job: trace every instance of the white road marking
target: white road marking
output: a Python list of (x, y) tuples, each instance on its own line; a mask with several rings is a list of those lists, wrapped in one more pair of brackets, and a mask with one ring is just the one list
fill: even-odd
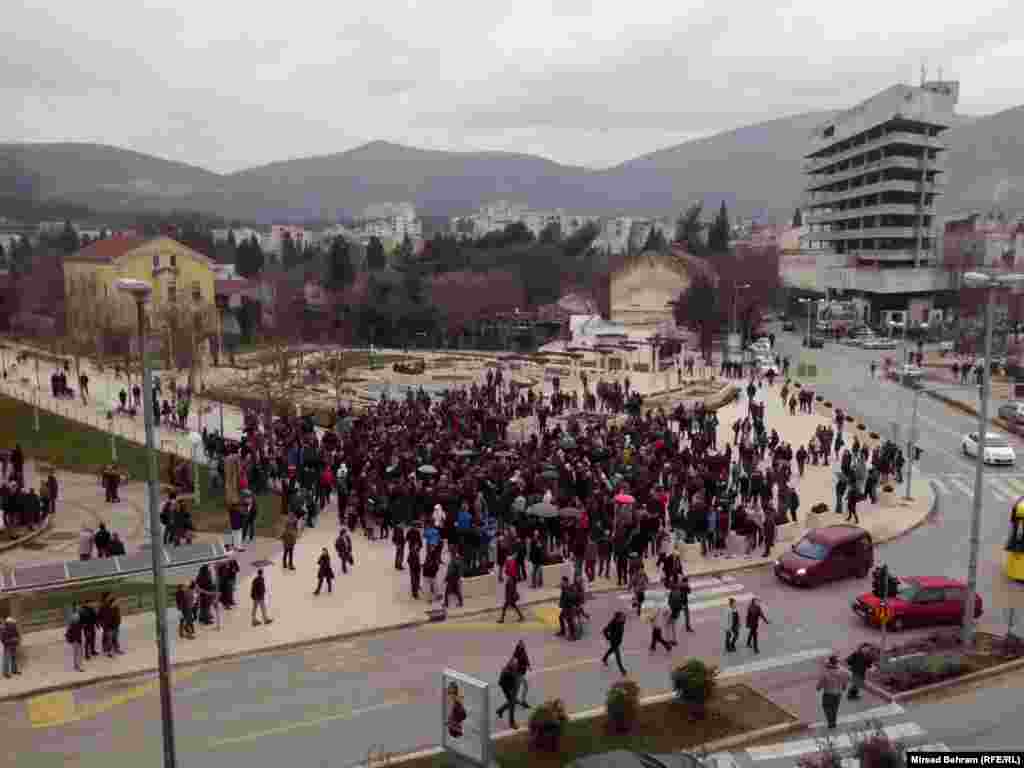
[[(739, 602), (747, 601), (758, 596), (756, 594), (747, 592), (740, 592), (722, 597), (707, 600), (691, 601), (689, 607), (691, 614), (712, 608), (719, 608), (728, 604), (730, 598), (734, 598)], [(644, 603), (645, 608), (650, 607), (662, 607), (667, 604), (667, 597), (663, 595), (652, 595), (648, 593)], [(622, 599), (632, 599), (632, 595), (622, 596)], [(738, 590), (742, 590), (743, 586), (738, 586)]]
[[(891, 703), (886, 705), (864, 710), (851, 715), (841, 716), (837, 719), (837, 724), (846, 724), (887, 717), (892, 717), (901, 715), (906, 711), (903, 707), (896, 703)], [(809, 727), (814, 728), (821, 728), (826, 726), (827, 722), (823, 720), (814, 723)]]
[(783, 656), (765, 658), (744, 664), (722, 668), (718, 678), (735, 677), (753, 673), (827, 657), (834, 652), (831, 648), (820, 648), (806, 650)]
[[(785, 742), (764, 747), (748, 748), (747, 753), (752, 761), (774, 760), (798, 757), (818, 751), (821, 747), (820, 739), (806, 739), (790, 742)], [(890, 740), (903, 740), (920, 737), (927, 732), (914, 722), (906, 722), (884, 727), (883, 732)], [(833, 745), (840, 750), (852, 748), (853, 744), (850, 734), (842, 733), (832, 738)]]
[(1005, 502), (1009, 501), (1011, 497), (1015, 496), (1014, 492), (1003, 482), (999, 479), (991, 478), (989, 480), (989, 489), (993, 496), (995, 496), (997, 500)]
[(957, 477), (949, 477), (949, 482), (967, 496), (973, 496), (973, 487)]
[(937, 478), (929, 478), (930, 481), (934, 483), (939, 493), (944, 494), (948, 494), (949, 490), (943, 482)]

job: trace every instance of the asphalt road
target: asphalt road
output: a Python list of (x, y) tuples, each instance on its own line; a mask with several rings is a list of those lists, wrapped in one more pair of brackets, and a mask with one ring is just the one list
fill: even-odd
[[(439, 679), (445, 665), (493, 683), (518, 638), (525, 639), (534, 663), (530, 701), (562, 696), (571, 712), (601, 706), (608, 684), (619, 676), (599, 663), (604, 649), (598, 631), (616, 609), (629, 609), (628, 596), (612, 593), (587, 604), (593, 620), (588, 635), (575, 644), (553, 637), (557, 612), (552, 605), (531, 609), (526, 623), (495, 624), (491, 616), (209, 665), (176, 682), (174, 695), (180, 766), (216, 764), (220, 768), (343, 766), (362, 763), (370, 750), (406, 751), (438, 743), (441, 713)], [(745, 650), (721, 660), (727, 671), (760, 673), (752, 679), (803, 716), (812, 717), (817, 704), (806, 692), (824, 654), (878, 636), (851, 616), (849, 600), (869, 587), (867, 580), (845, 582), (799, 593), (776, 582), (769, 571), (750, 571), (723, 581), (701, 581), (694, 595), (694, 634), (679, 633), (681, 644), (672, 655), (648, 652), (649, 628), (632, 618), (627, 634), (625, 663), (646, 694), (668, 690), (670, 667), (690, 655), (718, 657), (721, 651), (721, 618), (729, 595), (744, 605), (753, 594), (761, 597), (772, 624), (763, 631), (761, 655)], [(161, 745), (159, 704), (152, 681), (137, 680), (92, 686), (54, 700), (0, 704), (6, 748), (20, 766), (97, 766), (124, 765), (154, 764)], [(960, 436), (975, 426), (968, 418), (922, 396), (919, 405), (923, 472), (943, 482), (941, 516), (913, 533), (881, 547), (880, 556), (900, 574), (938, 574), (965, 577), (970, 499), (952, 480), (973, 481), (973, 465), (958, 453)], [(781, 337), (780, 351), (818, 363), (817, 390), (832, 400), (854, 404), (853, 410), (877, 428), (896, 420), (907, 424), (913, 397), (903, 388), (868, 376), (868, 361), (879, 354), (830, 345), (822, 350), (801, 350), (798, 337)], [(1008, 488), (986, 485), (982, 535), (981, 591), (984, 597), (1000, 570), (987, 556), (1006, 534)], [(958, 731), (944, 738), (951, 747), (980, 745), (988, 735), (981, 724), (973, 731), (954, 717), (936, 713)], [(987, 470), (996, 479), (1012, 477), (1012, 472)]]
[[(924, 395), (918, 401), (918, 422), (923, 456), (915, 468), (939, 481), (940, 513), (938, 521), (881, 547), (878, 558), (891, 566), (898, 575), (941, 575), (965, 580), (969, 562), (969, 535), (975, 463), (960, 452), (962, 436), (977, 429), (977, 421)], [(782, 354), (790, 355), (794, 368), (799, 360), (817, 363), (818, 376), (812, 386), (837, 404), (848, 403), (853, 413), (879, 432), (889, 429), (892, 422), (900, 422), (905, 440), (913, 416), (913, 391), (881, 377), (870, 378), (869, 361), (880, 361), (888, 355), (900, 360), (903, 350), (871, 351), (829, 343), (822, 349), (808, 350), (801, 347), (799, 334), (782, 334), (776, 343)], [(1007, 540), (1010, 504), (1024, 493), (1024, 469), (986, 467), (980, 532), (979, 593), (988, 598), (994, 580), (1001, 577), (1001, 562), (994, 561), (991, 554)], [(1024, 463), (1024, 441), (1013, 435), (1006, 436)]]

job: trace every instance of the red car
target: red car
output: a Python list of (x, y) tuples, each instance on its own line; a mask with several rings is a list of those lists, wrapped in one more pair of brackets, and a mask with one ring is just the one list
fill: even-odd
[[(899, 579), (899, 592), (887, 600), (891, 615), (887, 629), (897, 632), (906, 627), (961, 623), (967, 591), (966, 586), (963, 582), (940, 577), (908, 577)], [(858, 597), (852, 604), (852, 610), (868, 624), (878, 625), (878, 610), (881, 600), (869, 591)], [(976, 594), (975, 607), (975, 618), (983, 614), (982, 598)]]

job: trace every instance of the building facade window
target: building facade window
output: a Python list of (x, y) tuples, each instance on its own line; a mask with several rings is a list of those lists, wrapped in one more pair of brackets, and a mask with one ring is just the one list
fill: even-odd
[(169, 283), (167, 290), (167, 298), (168, 302), (173, 303), (177, 302), (177, 286), (173, 283)]
[(191, 294), (193, 302), (200, 302), (202, 299), (201, 285), (199, 281), (192, 281), (191, 286)]
[(170, 258), (170, 264), (172, 268), (176, 268), (177, 264), (176, 254), (175, 253), (171, 253)]
[(158, 269), (160, 265), (160, 254), (157, 252), (155, 252), (152, 257), (153, 263), (153, 268)]

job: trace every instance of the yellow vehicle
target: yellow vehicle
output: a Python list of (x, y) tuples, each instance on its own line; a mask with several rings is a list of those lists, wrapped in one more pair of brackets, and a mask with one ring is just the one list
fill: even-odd
[(1011, 510), (1010, 523), (1010, 532), (1006, 547), (1005, 573), (1012, 580), (1024, 582), (1024, 496), (1016, 501)]

